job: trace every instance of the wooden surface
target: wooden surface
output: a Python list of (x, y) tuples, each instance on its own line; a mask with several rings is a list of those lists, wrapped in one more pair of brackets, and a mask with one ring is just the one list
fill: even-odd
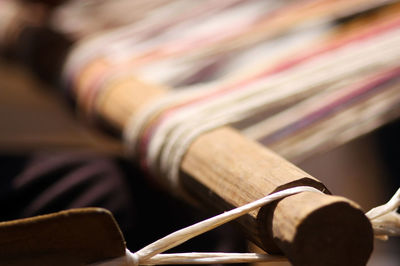
[[(224, 127), (205, 134), (197, 139), (189, 149), (182, 162), (181, 168), (183, 173), (182, 182), (187, 190), (211, 205), (219, 204), (219, 210), (243, 205), (278, 190), (299, 185), (310, 185), (322, 190), (326, 190), (323, 184), (306, 173), (255, 142), (250, 141), (231, 128)], [(249, 231), (251, 239), (268, 251), (278, 252), (277, 248), (270, 244), (273, 242), (270, 235), (268, 240), (262, 241), (256, 220), (257, 212), (241, 220), (244, 226)], [(263, 221), (263, 227), (267, 227), (267, 221)]]
[[(281, 249), (295, 265), (364, 265), (372, 251), (372, 231), (369, 222), (358, 205), (341, 197), (324, 195), (317, 193), (301, 193), (296, 195), (285, 198), (278, 203), (276, 208), (266, 206), (259, 212), (254, 213), (241, 219), (241, 223), (250, 238), (261, 247), (270, 253), (278, 253)], [(211, 205), (224, 209), (234, 206), (239, 206), (257, 199), (272, 192), (286, 188), (301, 185), (309, 185), (325, 191), (325, 187), (319, 181), (262, 146), (247, 139), (232, 129), (227, 127), (217, 129), (198, 138), (189, 149), (182, 163), (181, 168), (184, 174), (182, 182), (191, 194), (195, 195)]]
[[(372, 251), (373, 233), (369, 222), (362, 211), (363, 210), (355, 211), (358, 206), (342, 197), (328, 197), (318, 194), (305, 192), (282, 200), (278, 203), (273, 215), (272, 222), (273, 235), (278, 246), (285, 251), (290, 260), (296, 265), (365, 265)], [(292, 230), (296, 227), (296, 231)]]
[[(265, 245), (268, 238), (264, 239), (263, 230), (269, 230), (277, 245), (293, 260), (296, 265), (363, 265), (363, 260), (368, 256), (371, 245), (370, 226), (356, 204), (345, 199), (310, 193), (302, 193), (295, 196), (289, 197), (279, 202), (275, 208), (263, 210), (260, 215), (254, 214), (250, 216), (259, 218), (256, 223), (247, 227), (248, 232), (255, 239), (260, 238), (260, 243)], [(293, 167), (282, 159), (269, 152), (257, 152), (251, 141), (243, 139), (244, 147), (252, 146), (249, 152), (234, 146), (235, 153), (227, 153), (232, 145), (231, 141), (223, 146), (220, 153), (209, 152), (209, 147), (220, 147), (222, 140), (231, 140), (242, 137), (229, 128), (215, 130), (199, 138), (188, 151), (182, 165), (183, 183), (192, 193), (197, 192), (196, 187), (205, 194), (199, 193), (198, 197), (218, 199), (220, 205), (237, 205), (241, 202), (251, 201), (257, 198), (257, 192), (263, 195), (277, 189), (303, 183), (319, 187), (320, 183), (300, 170), (293, 171)], [(112, 124), (120, 128), (124, 126), (128, 117), (143, 104), (155, 96), (161, 95), (157, 89), (148, 89), (146, 85), (135, 82), (129, 82), (121, 85), (104, 97), (99, 109), (101, 114)], [(248, 161), (254, 161), (269, 170), (260, 175), (258, 169), (248, 165)], [(338, 224), (339, 232), (316, 227), (326, 224), (327, 220), (332, 223), (332, 229)], [(348, 232), (357, 233), (359, 229), (366, 235), (349, 237)], [(349, 261), (350, 253), (357, 257), (354, 262)], [(184, 165), (187, 161), (191, 162), (191, 167), (186, 169)], [(219, 158), (221, 162), (214, 163), (212, 158)], [(332, 239), (336, 239), (333, 246), (328, 245)], [(254, 188), (250, 192), (246, 189), (247, 185)], [(358, 257), (354, 255), (358, 251), (363, 254)], [(299, 209), (299, 204), (307, 207)], [(320, 250), (329, 252), (319, 254)], [(271, 171), (279, 168), (281, 171)], [(299, 245), (297, 239), (302, 239)], [(310, 256), (309, 250), (314, 251)], [(134, 97), (125, 97), (130, 94)], [(337, 213), (344, 214), (338, 217)], [(270, 221), (265, 223), (264, 218)]]
[[(88, 130), (76, 121), (76, 117), (71, 112), (51, 91), (39, 89), (43, 84), (37, 82), (24, 71), (13, 66), (2, 63), (0, 74), (1, 78), (0, 109), (1, 130), (0, 147), (2, 152), (12, 152), (29, 149), (47, 149), (82, 148), (99, 149), (111, 153), (115, 150), (113, 145), (108, 145), (99, 135), (96, 130)], [(323, 180), (333, 192), (348, 196), (363, 204), (366, 210), (387, 200), (390, 195), (383, 196), (382, 187), (385, 182), (386, 173), (382, 170), (378, 171), (382, 166), (377, 155), (377, 151), (373, 149), (373, 138), (366, 136), (349, 145), (343, 146), (332, 152), (312, 158), (300, 165)], [(393, 241), (385, 243), (376, 242), (378, 250), (374, 252), (375, 256), (369, 265), (397, 265), (396, 261), (391, 264), (385, 259), (398, 261), (397, 256), (394, 260), (392, 255), (396, 255), (397, 247), (392, 245)], [(137, 104), (132, 105), (138, 107), (145, 102), (135, 97)], [(111, 107), (113, 101), (109, 100), (107, 104)], [(358, 189), (361, 183), (363, 190)]]
[[(346, 199), (313, 193), (306, 196), (299, 202), (298, 197), (292, 196), (281, 201), (278, 208), (268, 210), (267, 213), (273, 213), (273, 219), (262, 219), (257, 217), (268, 217), (269, 214), (258, 215), (254, 213), (242, 219), (242, 223), (248, 236), (264, 249), (270, 252), (277, 252), (279, 247), (291, 260), (296, 265), (365, 265), (372, 250), (372, 233), (369, 222), (365, 216), (356, 204)], [(231, 128), (219, 128), (199, 137), (188, 150), (181, 165), (183, 176), (182, 183), (189, 193), (196, 196), (206, 202), (212, 200), (213, 206), (218, 206), (224, 209), (253, 201), (274, 191), (285, 188), (298, 185), (311, 185), (324, 191), (324, 186), (317, 180), (262, 146), (242, 136)], [(132, 78), (116, 84), (103, 95), (97, 110), (101, 116), (118, 128), (123, 128), (129, 117), (140, 109), (146, 101), (162, 95), (163, 91), (159, 91), (153, 86), (148, 87)], [(334, 245), (325, 249), (329, 256), (310, 256), (309, 252), (304, 253), (303, 246), (310, 250), (319, 250), (321, 243), (326, 243), (334, 239)], [(339, 234), (334, 230), (326, 230), (334, 225), (336, 220), (342, 232), (356, 231), (354, 236)], [(346, 217), (353, 218), (344, 222), (335, 214), (344, 212)], [(326, 221), (321, 214), (325, 214), (331, 220), (330, 227), (322, 224)], [(290, 237), (282, 233), (282, 231), (290, 232)], [(304, 208), (308, 211), (295, 211)], [(298, 228), (306, 228), (299, 232)], [(355, 256), (349, 256), (350, 251)], [(315, 225), (310, 227), (306, 224)]]
[(119, 257), (125, 254), (125, 246), (123, 237), (111, 213), (106, 210), (99, 208), (87, 208), (83, 209), (77, 209), (46, 215), (0, 223), (0, 249), (1, 265), (8, 265), (18, 266), (27, 265), (44, 265), (75, 266), (88, 264), (113, 258)]

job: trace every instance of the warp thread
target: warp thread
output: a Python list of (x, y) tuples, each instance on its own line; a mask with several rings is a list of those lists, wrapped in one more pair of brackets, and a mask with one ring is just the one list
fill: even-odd
[[(353, 138), (378, 126), (396, 115), (389, 115), (400, 100), (393, 92), (393, 86), (376, 86), (355, 95), (358, 86), (374, 77), (397, 68), (400, 57), (400, 19), (391, 16), (349, 34), (321, 41), (321, 35), (332, 29), (331, 22), (344, 11), (351, 7), (364, 9), (377, 4), (364, 0), (349, 2), (321, 1), (320, 6), (307, 3), (259, 8), (265, 4), (261, 2), (247, 3), (233, 0), (222, 3), (211, 2), (205, 5), (199, 5), (194, 17), (182, 12), (171, 20), (160, 22), (153, 16), (144, 17), (142, 21), (114, 29), (80, 42), (70, 55), (64, 70), (65, 85), (76, 94), (77, 101), (90, 117), (97, 113), (113, 84), (136, 77), (177, 87), (177, 91), (169, 94), (166, 99), (154, 101), (139, 114), (134, 114), (124, 133), (128, 151), (141, 161), (142, 167), (154, 175), (167, 177), (173, 188), (178, 188), (178, 167), (185, 150), (196, 137), (205, 132), (227, 124), (237, 124), (245, 135), (267, 144), (281, 155), (291, 160)], [(209, 74), (197, 80), (197, 85), (187, 87), (179, 81), (182, 76), (195, 76), (203, 71), (207, 65), (217, 65), (229, 57), (229, 63), (218, 69), (214, 80), (208, 80)], [(308, 97), (312, 97), (314, 102), (330, 101), (345, 91), (338, 104), (329, 106), (317, 106), (311, 111), (303, 107), (309, 105)], [(255, 60), (254, 53), (262, 51), (262, 56), (270, 49), (275, 52), (279, 46), (288, 48), (285, 57), (265, 57)], [(300, 48), (287, 37), (281, 42), (274, 37), (299, 30)], [(347, 111), (355, 121), (337, 118)], [(273, 114), (274, 110), (290, 106), (289, 111)], [(289, 25), (293, 20), (304, 26), (297, 28)], [(168, 12), (168, 6), (160, 6), (160, 12)], [(232, 28), (233, 23), (238, 26), (227, 34), (226, 27)], [(364, 125), (356, 129), (352, 125), (357, 123)], [(278, 63), (270, 63), (271, 59), (278, 58)], [(396, 80), (398, 75), (392, 75), (390, 80)], [(209, 27), (208, 20), (217, 28)], [(185, 5), (176, 4), (185, 11)], [(261, 114), (265, 118), (259, 122)], [(322, 18), (322, 22), (314, 22)], [(335, 120), (330, 124), (324, 123)]]
[[(366, 101), (376, 96), (379, 91), (384, 92), (392, 87), (381, 84), (392, 84), (400, 75), (397, 64), (400, 54), (398, 47), (400, 43), (398, 21), (390, 27), (386, 26), (377, 31), (378, 35), (365, 34), (368, 38), (362, 35), (343, 42), (332, 50), (323, 47), (328, 53), (315, 52), (309, 60), (294, 59), (295, 64), (275, 74), (269, 70), (255, 78), (251, 77), (238, 85), (210, 84), (200, 90), (196, 88), (192, 91), (188, 89), (167, 95), (164, 99), (151, 102), (142, 113), (134, 114), (128, 123), (124, 135), (129, 151), (134, 153), (135, 157), (142, 159), (142, 166), (154, 175), (167, 176), (175, 191), (179, 186), (178, 174), (180, 161), (186, 150), (196, 137), (214, 128), (248, 119), (266, 109), (282, 105), (291, 97), (297, 97), (301, 94), (308, 95), (316, 91), (315, 101), (325, 99), (326, 104), (313, 111), (295, 113), (293, 124), (285, 127), (284, 122), (276, 123), (279, 127), (272, 131), (268, 130), (268, 120), (280, 118), (281, 114), (266, 118), (244, 129), (244, 133), (258, 139), (278, 140), (295, 133), (306, 126), (315, 124), (324, 118), (353, 106), (358, 102)], [(381, 73), (372, 73), (368, 70), (384, 63), (386, 67)], [(374, 49), (383, 50), (388, 53), (378, 53)], [(339, 86), (334, 82), (343, 79)], [(323, 85), (328, 88), (318, 92)], [(368, 65), (364, 60), (368, 56)], [(356, 40), (364, 40), (360, 44)], [(278, 64), (277, 69), (283, 69)], [(385, 110), (392, 106), (388, 104)], [(295, 105), (292, 109), (297, 110)], [(289, 121), (289, 119), (279, 121)]]

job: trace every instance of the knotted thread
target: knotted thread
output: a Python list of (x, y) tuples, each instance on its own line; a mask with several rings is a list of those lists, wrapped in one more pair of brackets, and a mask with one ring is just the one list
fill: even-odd
[[(133, 253), (126, 249), (125, 256), (111, 260), (94, 264), (92, 266), (113, 266), (124, 265), (128, 266), (149, 265), (178, 264), (199, 264), (222, 263), (241, 263), (264, 262), (281, 261), (286, 259), (281, 256), (274, 256), (266, 254), (250, 253), (193, 253), (161, 254), (161, 253), (185, 242), (192, 238), (211, 230), (276, 200), (295, 194), (302, 192), (312, 192), (323, 193), (312, 187), (304, 186), (300, 186), (273, 193), (265, 197), (245, 205), (226, 212), (177, 231), (160, 239), (138, 251)], [(386, 239), (389, 236), (400, 236), (400, 215), (396, 212), (400, 205), (400, 188), (388, 203), (370, 210), (366, 215), (370, 220), (373, 226), (375, 236)]]

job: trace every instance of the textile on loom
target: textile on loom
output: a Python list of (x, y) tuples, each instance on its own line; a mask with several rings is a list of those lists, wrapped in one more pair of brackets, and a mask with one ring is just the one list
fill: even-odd
[[(180, 91), (197, 90), (199, 100), (190, 100), (205, 105), (215, 100), (215, 106), (224, 104), (218, 95), (234, 95), (251, 108), (245, 118), (234, 118), (230, 123), (240, 120), (238, 127), (247, 135), (264, 143), (285, 157), (296, 161), (322, 150), (333, 147), (374, 129), (383, 123), (396, 117), (398, 105), (396, 90), (389, 83), (395, 82), (397, 75), (388, 73), (396, 70), (397, 31), (396, 6), (389, 6), (380, 17), (345, 30), (336, 21), (341, 17), (349, 16), (349, 9), (354, 7), (354, 12), (376, 7), (376, 2), (363, 1), (359, 3), (339, 1), (306, 2), (278, 7), (259, 2), (233, 3), (228, 4), (224, 2), (193, 10), (191, 5), (173, 3), (183, 11), (165, 7), (167, 11), (183, 14), (183, 18), (174, 16), (172, 21), (167, 19), (171, 17), (166, 15), (162, 25), (158, 25), (159, 17), (150, 15), (136, 24), (130, 24), (83, 45), (67, 66), (67, 80), (74, 79), (71, 70), (82, 74), (75, 79), (82, 79), (85, 83), (78, 81), (76, 92), (79, 101), (90, 111), (101, 107), (102, 96), (107, 94), (105, 86), (119, 82), (128, 76), (133, 76), (150, 83), (167, 85)], [(97, 68), (99, 63), (113, 66), (111, 74)], [(83, 63), (73, 61), (81, 54), (86, 54)], [(197, 16), (189, 15), (185, 8), (190, 8)], [(230, 108), (225, 108), (219, 112), (230, 113)], [(79, 68), (79, 64), (85, 65), (86, 72)], [(311, 107), (310, 103), (316, 105), (320, 102), (321, 107)], [(364, 115), (359, 115), (359, 110), (364, 110)], [(258, 99), (250, 102), (250, 96)], [(393, 75), (385, 78), (377, 76)], [(104, 46), (105, 41), (111, 45)]]
[[(78, 42), (70, 51), (63, 72), (64, 89), (75, 98), (79, 108), (92, 120), (99, 118), (118, 128), (123, 127), (128, 151), (132, 152), (145, 170), (154, 176), (166, 177), (165, 181), (176, 193), (181, 185), (179, 173), (183, 158), (187, 150), (197, 137), (216, 128), (228, 125), (236, 126), (242, 133), (265, 144), (290, 160), (296, 161), (350, 140), (398, 117), (400, 99), (398, 94), (399, 68), (399, 8), (396, 1), (325, 1), (282, 2), (244, 1), (209, 1), (201, 3), (154, 1), (140, 9), (128, 19), (102, 18), (92, 25), (88, 20), (74, 30), (73, 20), (88, 11), (77, 4), (55, 12), (51, 21), (56, 28)], [(132, 109), (126, 110), (129, 101), (137, 101), (137, 106), (146, 101), (148, 92), (136, 95), (137, 99), (126, 99), (131, 84), (151, 90), (160, 98), (147, 102), (144, 111), (132, 115)], [(359, 23), (358, 17), (377, 10), (378, 15)], [(306, 175), (315, 186), (325, 192), (325, 187)], [(167, 92), (159, 86), (174, 88), (173, 92)], [(77, 17), (71, 20), (67, 15), (69, 11)], [(289, 248), (289, 259), (295, 260)]]

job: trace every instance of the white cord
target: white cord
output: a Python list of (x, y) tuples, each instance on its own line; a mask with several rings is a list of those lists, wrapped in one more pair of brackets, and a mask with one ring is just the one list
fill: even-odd
[(285, 197), (302, 192), (310, 192), (323, 193), (313, 187), (305, 186), (298, 186), (300, 187), (291, 188), (276, 192), (265, 197), (245, 205), (223, 213), (172, 233), (158, 240), (134, 253), (127, 250), (124, 257), (119, 258), (104, 262), (93, 264), (97, 266), (114, 266), (125, 265), (129, 266), (146, 265), (177, 264), (197, 264), (220, 263), (248, 263), (260, 261), (280, 261), (285, 259), (280, 256), (274, 256), (266, 254), (246, 253), (242, 254), (238, 253), (194, 253), (172, 254), (159, 254), (193, 238), (246, 214), (267, 204)]
[(381, 238), (386, 239), (390, 236), (400, 236), (400, 215), (397, 211), (400, 206), (400, 187), (393, 197), (385, 204), (374, 208), (367, 212), (366, 215), (370, 220), (372, 224), (375, 234)]
[[(213, 217), (179, 230), (160, 239), (134, 253), (126, 249), (125, 256), (107, 261), (94, 264), (91, 266), (120, 266), (124, 265), (128, 266), (149, 265), (180, 264), (199, 264), (222, 263), (243, 263), (264, 262), (281, 261), (286, 259), (281, 256), (274, 256), (266, 254), (248, 253), (200, 253), (196, 252), (190, 253), (160, 254), (163, 252), (179, 245), (199, 235), (211, 230), (265, 205), (272, 202), (285, 197), (302, 192), (312, 192), (323, 193), (313, 187), (303, 186), (298, 187), (291, 188), (274, 193), (255, 201)], [(400, 188), (389, 202), (381, 206), (372, 209), (365, 214), (370, 220), (373, 225), (375, 235), (381, 238), (389, 236), (400, 236), (400, 215), (396, 212), (400, 205)]]
[[(179, 230), (164, 237), (134, 253), (126, 249), (125, 256), (103, 262), (92, 264), (92, 266), (127, 266), (150, 265), (179, 264), (199, 264), (222, 263), (240, 263), (269, 262), (286, 260), (284, 257), (265, 254), (251, 253), (186, 253), (160, 254), (163, 252), (179, 245), (199, 235), (211, 230), (265, 205), (288, 196), (302, 192), (312, 192), (323, 193), (313, 187), (305, 186), (298, 186), (300, 187), (291, 188), (274, 193), (255, 201), (213, 217)], [(384, 205), (374, 208), (366, 213), (372, 224), (374, 229), (374, 233), (377, 237), (385, 239), (389, 236), (400, 236), (400, 215), (396, 212), (400, 205), (400, 188), (389, 202)]]

